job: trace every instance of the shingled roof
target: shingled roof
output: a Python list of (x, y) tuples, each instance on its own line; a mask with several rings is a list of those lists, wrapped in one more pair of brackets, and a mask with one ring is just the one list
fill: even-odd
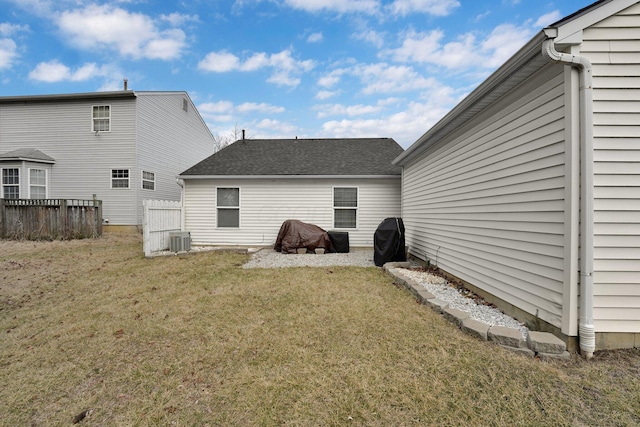
[(182, 177), (199, 176), (289, 176), (295, 175), (332, 176), (378, 176), (401, 175), (401, 167), (392, 165), (392, 161), (404, 150), (392, 138), (354, 138), (352, 139), (248, 139), (238, 140), (182, 173)]

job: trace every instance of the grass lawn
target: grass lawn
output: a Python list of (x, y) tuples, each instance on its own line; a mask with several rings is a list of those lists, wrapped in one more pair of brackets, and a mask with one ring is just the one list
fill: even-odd
[(0, 242), (0, 426), (70, 426), (74, 420), (86, 426), (272, 426), (396, 426), (403, 425), (474, 426), (640, 426), (640, 349), (599, 353), (588, 363), (575, 355), (570, 362), (545, 362), (520, 356), (465, 335), (440, 316), (418, 304), (408, 292), (393, 285), (391, 278), (378, 268), (339, 267), (242, 270), (247, 255), (221, 251), (145, 260), (139, 236), (109, 234), (99, 239), (67, 242)]

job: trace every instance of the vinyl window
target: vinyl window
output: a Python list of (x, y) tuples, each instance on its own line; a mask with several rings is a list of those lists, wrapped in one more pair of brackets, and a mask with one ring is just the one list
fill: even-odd
[(6, 199), (20, 199), (19, 176), (19, 168), (3, 168), (2, 171), (2, 197)]
[(142, 171), (142, 189), (151, 190), (155, 190), (155, 173), (146, 171)]
[(130, 187), (129, 180), (130, 182), (130, 173), (128, 169), (111, 169), (111, 189), (126, 189)]
[(217, 218), (217, 227), (222, 228), (239, 228), (240, 210), (240, 188), (217, 188), (216, 196)]
[(47, 199), (47, 183), (46, 170), (42, 169), (29, 169), (29, 199)]
[(97, 133), (98, 132), (110, 132), (111, 129), (110, 124), (111, 117), (110, 114), (110, 105), (97, 105), (92, 107), (92, 131)]
[(335, 187), (333, 197), (334, 219), (334, 228), (343, 229), (353, 229), (357, 227), (358, 194), (358, 189), (355, 187)]

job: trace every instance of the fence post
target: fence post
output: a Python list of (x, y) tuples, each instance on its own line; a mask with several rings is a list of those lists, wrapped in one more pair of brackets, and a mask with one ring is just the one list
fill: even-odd
[(5, 238), (6, 231), (5, 218), (5, 206), (4, 199), (0, 198), (0, 238)]
[(59, 216), (59, 234), (58, 239), (61, 235), (63, 239), (68, 239), (67, 229), (68, 217), (69, 214), (67, 206), (67, 199), (60, 199), (59, 202), (60, 215)]

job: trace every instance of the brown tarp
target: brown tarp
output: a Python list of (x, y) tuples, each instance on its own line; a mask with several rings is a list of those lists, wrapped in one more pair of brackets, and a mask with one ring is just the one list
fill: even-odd
[(332, 245), (328, 234), (324, 229), (312, 224), (308, 224), (298, 220), (286, 220), (282, 225), (277, 237), (274, 250), (284, 253), (297, 253), (297, 248), (305, 248), (313, 252), (317, 248), (324, 248), (326, 252), (332, 252)]

